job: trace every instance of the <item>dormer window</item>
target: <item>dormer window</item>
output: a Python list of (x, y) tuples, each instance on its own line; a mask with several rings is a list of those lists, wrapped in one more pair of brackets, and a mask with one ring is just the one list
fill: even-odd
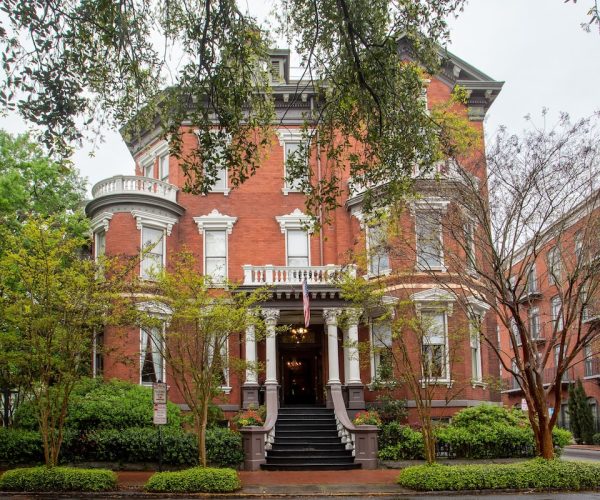
[(285, 83), (284, 72), (284, 59), (271, 59), (270, 64), (270, 72), (271, 82), (276, 83)]

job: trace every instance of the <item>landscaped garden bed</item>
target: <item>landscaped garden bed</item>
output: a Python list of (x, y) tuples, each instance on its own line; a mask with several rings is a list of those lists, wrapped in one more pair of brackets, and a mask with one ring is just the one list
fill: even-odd
[(446, 491), (510, 489), (563, 490), (588, 490), (600, 487), (600, 464), (562, 461), (558, 459), (548, 460), (538, 458), (525, 462), (509, 464), (459, 465), (421, 465), (406, 468), (400, 472), (397, 481), (400, 486), (421, 491)]

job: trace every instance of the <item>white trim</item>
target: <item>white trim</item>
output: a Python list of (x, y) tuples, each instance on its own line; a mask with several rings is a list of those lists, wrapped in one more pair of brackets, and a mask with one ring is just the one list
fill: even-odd
[(169, 144), (167, 140), (162, 140), (155, 145), (142, 155), (138, 157), (138, 164), (143, 168), (147, 166), (152, 163), (154, 163), (157, 157), (169, 152)]
[(197, 225), (200, 235), (206, 230), (226, 230), (228, 235), (232, 233), (232, 229), (238, 218), (222, 214), (216, 209), (214, 209), (207, 215), (200, 216), (192, 218)]
[(143, 228), (146, 227), (152, 229), (159, 230), (163, 230), (162, 243), (162, 269), (164, 269), (166, 265), (166, 238), (165, 229), (159, 226), (153, 226), (150, 224), (142, 224), (138, 221), (137, 227), (140, 231), (140, 253), (139, 274), (141, 279), (146, 280), (154, 281), (153, 277), (143, 276), (143, 264), (144, 260), (140, 254), (144, 251), (144, 247)]
[(167, 235), (170, 237), (173, 225), (177, 223), (178, 219), (135, 209), (130, 211), (132, 215), (136, 220), (136, 226), (138, 230), (141, 230), (143, 226), (151, 227), (165, 230)]
[[(229, 232), (222, 228), (206, 228), (206, 231), (220, 232), (224, 233), (225, 239), (225, 259), (224, 282), (228, 281), (228, 268), (229, 264), (228, 249), (228, 238)], [(203, 240), (203, 276), (210, 276), (213, 280), (213, 284), (217, 284), (221, 283), (217, 281), (214, 276), (207, 274), (207, 270), (206, 261), (207, 257), (206, 252), (206, 239), (205, 232), (203, 232), (204, 235)]]
[(309, 216), (303, 213), (300, 209), (296, 208), (294, 211), (287, 215), (277, 216), (275, 218), (279, 225), (282, 233), (285, 234), (287, 229), (298, 229), (306, 231), (310, 235), (313, 230), (313, 219)]
[[(301, 141), (307, 137), (303, 133), (303, 128), (278, 128), (275, 132), (278, 138), (280, 146), (284, 147), (286, 142), (303, 142)], [(310, 135), (311, 130), (307, 130), (307, 134)]]
[[(284, 233), (285, 245), (285, 249), (286, 267), (293, 267), (289, 265), (288, 244), (288, 231), (298, 231), (302, 232), (306, 235), (307, 251), (307, 257), (308, 261), (307, 266), (311, 266), (311, 256), (310, 233), (301, 227), (297, 228), (294, 227), (286, 228)], [(304, 266), (299, 266), (302, 267)]]
[(490, 309), (489, 305), (478, 298), (474, 296), (470, 296), (465, 299), (466, 303), (470, 312), (482, 318), (485, 314)]
[(110, 220), (113, 218), (113, 213), (104, 211), (98, 214), (90, 221), (90, 225), (93, 233), (96, 233), (101, 227), (106, 233), (109, 229)]
[[(388, 267), (384, 269), (378, 269), (378, 272), (372, 272), (371, 265), (370, 241), (370, 231), (375, 227), (382, 228), (381, 224), (371, 226), (367, 224), (365, 227), (365, 243), (367, 255), (367, 273), (366, 277), (368, 278), (380, 276), (386, 276), (390, 275), (392, 271), (390, 255), (386, 250), (385, 255), (387, 257)], [(381, 255), (380, 253), (375, 255)], [(387, 238), (386, 241), (387, 244)]]
[(451, 201), (438, 197), (429, 197), (421, 199), (412, 201), (409, 205), (410, 213), (414, 216), (420, 211), (434, 211), (438, 212), (445, 213)]
[(437, 288), (433, 288), (414, 293), (410, 296), (414, 304), (418, 315), (422, 309), (437, 310), (442, 310), (447, 312), (450, 317), (453, 313), (453, 304), (457, 297), (451, 292)]

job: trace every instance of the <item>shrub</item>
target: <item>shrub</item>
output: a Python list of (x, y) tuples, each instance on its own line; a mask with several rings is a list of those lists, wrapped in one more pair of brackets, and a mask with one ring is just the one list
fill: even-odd
[[(74, 430), (85, 431), (93, 429), (122, 429), (130, 427), (153, 427), (152, 388), (142, 386), (123, 381), (115, 380), (104, 382), (99, 379), (85, 379), (77, 383), (69, 402), (66, 427)], [(32, 430), (38, 430), (38, 421), (35, 407), (32, 402), (25, 402), (18, 407), (14, 416), (14, 427)], [(167, 428), (180, 428), (182, 424), (181, 411), (178, 406), (169, 402), (167, 407), (168, 419)]]
[(522, 410), (510, 409), (494, 405), (487, 404), (483, 404), (473, 407), (466, 408), (456, 413), (452, 418), (452, 425), (456, 427), (470, 428), (474, 426), (486, 426), (499, 424), (503, 424), (511, 426), (525, 427), (530, 426), (526, 415)]
[(434, 465), (428, 465), (409, 467), (400, 472), (397, 481), (401, 486), (417, 490), (431, 491), (496, 489), (553, 489), (578, 490), (596, 488), (600, 481), (600, 464), (576, 462), (564, 462), (560, 460), (546, 460), (538, 458), (527, 462), (512, 464), (461, 465), (454, 466)]
[(424, 456), (424, 447), (423, 438), (421, 432), (416, 431), (407, 426), (403, 426), (396, 422), (393, 422), (382, 426), (379, 435), (379, 458), (382, 460), (403, 460), (422, 459)]
[(117, 483), (117, 478), (114, 472), (102, 469), (82, 469), (63, 467), (48, 468), (44, 467), (11, 469), (0, 476), (0, 491), (56, 492), (61, 491), (106, 491), (116, 489)]
[[(62, 462), (98, 461), (115, 462), (156, 462), (158, 458), (158, 431), (154, 428), (126, 428), (121, 430), (113, 429), (97, 429), (83, 434), (67, 433), (61, 455)], [(10, 464), (39, 463), (43, 462), (41, 438), (38, 432), (9, 429), (0, 429), (0, 461)], [(243, 459), (242, 442), (240, 434), (223, 428), (212, 428), (207, 430), (206, 441), (208, 463), (219, 466), (237, 466)], [(162, 430), (163, 444), (163, 463), (173, 465), (196, 465), (198, 458), (197, 435), (178, 429), (167, 428)]]
[(593, 435), (593, 444), (598, 445), (600, 445), (600, 433), (597, 433)]
[(264, 423), (264, 421), (260, 415), (257, 410), (252, 409), (248, 409), (239, 413), (234, 420), (237, 427), (252, 426), (262, 426)]
[(398, 422), (405, 421), (408, 415), (406, 403), (406, 400), (402, 399), (398, 399), (388, 394), (383, 394), (376, 397), (376, 405), (366, 407), (370, 410), (375, 409), (377, 410), (382, 421), (385, 424), (393, 422)]
[(197, 467), (178, 472), (163, 472), (152, 475), (145, 485), (146, 490), (152, 492), (183, 492), (190, 493), (194, 492), (221, 493), (231, 492), (241, 488), (241, 483), (236, 471), (231, 469), (221, 469)]

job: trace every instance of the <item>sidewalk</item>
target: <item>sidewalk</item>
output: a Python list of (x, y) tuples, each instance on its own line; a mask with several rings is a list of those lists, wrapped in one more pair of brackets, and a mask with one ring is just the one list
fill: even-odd
[[(372, 496), (383, 496), (409, 494), (414, 495), (415, 492), (403, 489), (394, 482), (399, 471), (387, 469), (377, 470), (321, 471), (258, 471), (254, 472), (240, 471), (239, 475), (242, 482), (242, 490), (224, 496), (231, 497), (275, 496), (280, 497), (291, 496), (295, 497), (308, 496), (355, 496), (359, 497)], [(119, 490), (124, 491), (140, 491), (152, 472), (124, 472), (118, 472)]]

